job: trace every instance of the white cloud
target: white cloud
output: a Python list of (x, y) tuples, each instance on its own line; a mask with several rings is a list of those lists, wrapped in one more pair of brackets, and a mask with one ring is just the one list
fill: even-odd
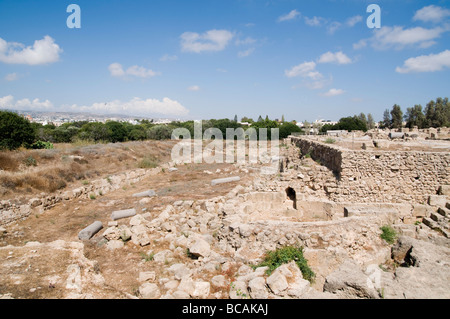
[(403, 49), (404, 47), (417, 45), (422, 48), (428, 47), (436, 43), (434, 40), (440, 37), (442, 33), (448, 31), (448, 29), (440, 27), (429, 29), (417, 27), (406, 29), (400, 26), (388, 27), (390, 26), (385, 26), (379, 29), (375, 29), (373, 37), (367, 40), (371, 42), (373, 47), (377, 49), (387, 49), (392, 48), (399, 49)]
[(345, 91), (341, 89), (337, 89), (333, 88), (331, 89), (327, 92), (323, 94), (323, 95), (327, 97), (331, 97), (341, 95), (345, 93)]
[(347, 64), (352, 63), (352, 60), (346, 55), (341, 51), (335, 53), (329, 52), (325, 53), (321, 55), (318, 61), (318, 63), (328, 63)]
[(333, 21), (335, 22), (331, 22), (327, 27), (327, 32), (332, 35), (333, 34), (340, 28), (341, 28), (342, 24), (339, 22)]
[(305, 16), (304, 19), (305, 19), (305, 23), (310, 26), (318, 26), (323, 25), (321, 24), (325, 22), (325, 19), (321, 17), (318, 17), (314, 16), (313, 18), (309, 18)]
[(187, 89), (190, 91), (199, 91), (200, 89), (201, 88), (197, 85), (193, 85), (195, 86), (191, 86)]
[(2, 108), (18, 110), (49, 110), (53, 108), (53, 104), (49, 100), (41, 101), (36, 98), (32, 100), (27, 98), (15, 101), (17, 100), (11, 95), (0, 98), (0, 107)]
[(356, 26), (355, 25), (363, 20), (363, 17), (359, 15), (355, 16), (354, 16), (348, 19), (347, 18), (346, 24), (350, 27)]
[(293, 67), (289, 70), (285, 70), (285, 75), (290, 78), (294, 77), (298, 77), (298, 76), (310, 78), (314, 80), (316, 80), (322, 78), (322, 76), (319, 72), (315, 70), (316, 64), (317, 63), (310, 61), (312, 62), (305, 62), (296, 66)]
[(169, 61), (174, 61), (178, 60), (178, 57), (176, 55), (172, 55), (166, 54), (160, 58), (160, 61), (164, 62)]
[(300, 15), (300, 12), (299, 12), (295, 9), (284, 15), (283, 15), (278, 18), (278, 21), (281, 22), (295, 19), (296, 17)]
[(253, 38), (249, 37), (246, 38), (242, 40), (238, 39), (235, 42), (236, 45), (245, 45), (254, 44), (257, 40)]
[(156, 75), (158, 75), (158, 73), (140, 66), (134, 65), (136, 66), (131, 66), (131, 67), (127, 69), (126, 74), (138, 77), (145, 78), (152, 77)]
[[(122, 102), (118, 100), (107, 102), (94, 103), (88, 106), (80, 106), (76, 105), (64, 106), (64, 110), (70, 110), (76, 112), (90, 112), (104, 114), (124, 114), (140, 116), (151, 116), (155, 115), (170, 116), (186, 116), (190, 111), (177, 101), (172, 100), (166, 97), (161, 100), (155, 99), (142, 99), (136, 97), (127, 102)], [(49, 100), (41, 101), (38, 99), (31, 100), (26, 98), (16, 101), (13, 96), (10, 95), (0, 98), (0, 107), (8, 109), (46, 111), (60, 111)]]
[(437, 23), (441, 22), (444, 18), (449, 17), (450, 17), (450, 10), (448, 9), (433, 5), (429, 5), (429, 6), (424, 7), (416, 12), (413, 18), (414, 21), (432, 22)]
[(249, 48), (251, 49), (246, 49), (248, 50), (238, 52), (238, 57), (243, 58), (243, 57), (247, 57), (253, 53), (254, 52), (254, 48)]
[(139, 116), (159, 115), (170, 116), (186, 116), (189, 112), (185, 107), (178, 102), (170, 99), (166, 97), (161, 100), (155, 99), (143, 99), (136, 97), (127, 102), (122, 102), (117, 100), (106, 102), (95, 103), (89, 106), (81, 106), (73, 105), (69, 107), (74, 111), (80, 111), (111, 114), (131, 114)]
[(9, 64), (19, 64), (36, 65), (53, 63), (59, 60), (59, 54), (63, 51), (54, 41), (54, 39), (47, 35), (42, 40), (36, 40), (32, 46), (25, 47), (22, 43), (8, 42), (0, 38), (0, 61)]
[(193, 32), (186, 32), (181, 35), (181, 43), (182, 51), (200, 53), (206, 51), (221, 51), (225, 49), (228, 44), (234, 36), (234, 34), (227, 30), (210, 30), (202, 34), (200, 34)]
[(18, 80), (19, 77), (17, 73), (10, 73), (12, 74), (8, 74), (5, 76), (5, 80), (11, 82), (11, 81), (15, 81)]
[(121, 77), (126, 78), (126, 76), (131, 76), (143, 78), (147, 78), (155, 76), (161, 74), (150, 69), (147, 69), (143, 67), (135, 65), (130, 67), (126, 70), (124, 70), (121, 64), (117, 63), (113, 63), (109, 65), (108, 69), (110, 72), (111, 76), (116, 77)]
[(367, 41), (367, 39), (363, 39), (359, 41), (358, 42), (353, 44), (353, 48), (354, 50), (358, 50), (367, 46), (368, 39)]
[(419, 56), (414, 58), (410, 58), (405, 61), (403, 67), (397, 67), (395, 72), (401, 73), (424, 72), (434, 72), (443, 70), (445, 68), (450, 68), (450, 50), (446, 50), (438, 54), (434, 54)]

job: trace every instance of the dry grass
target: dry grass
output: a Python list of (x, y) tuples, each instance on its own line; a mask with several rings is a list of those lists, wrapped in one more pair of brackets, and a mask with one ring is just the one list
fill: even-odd
[(71, 186), (79, 186), (83, 181), (138, 168), (157, 167), (161, 161), (168, 161), (173, 143), (172, 141), (147, 141), (145, 142), (136, 142), (109, 144), (93, 144), (89, 143), (59, 144), (55, 145), (55, 149), (47, 150), (31, 150), (21, 149), (17, 151), (10, 151), (0, 152), (0, 199), (10, 199), (15, 198), (19, 195), (30, 196), (43, 192), (48, 193), (53, 193)]

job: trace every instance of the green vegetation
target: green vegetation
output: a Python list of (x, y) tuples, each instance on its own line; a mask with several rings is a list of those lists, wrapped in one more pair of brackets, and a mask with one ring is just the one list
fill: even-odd
[(24, 164), (29, 167), (30, 166), (37, 166), (37, 162), (32, 156), (28, 156), (28, 157), (24, 159)]
[[(188, 130), (192, 139), (194, 135), (194, 121), (179, 122), (175, 121), (167, 124), (156, 124), (148, 120), (136, 120), (136, 125), (127, 122), (109, 121), (105, 123), (97, 122), (80, 121), (65, 123), (58, 127), (51, 123), (46, 125), (31, 123), (24, 117), (16, 113), (8, 111), (0, 111), (0, 150), (13, 150), (23, 147), (35, 149), (53, 149), (53, 143), (73, 143), (80, 146), (98, 143), (112, 143), (129, 141), (158, 140), (170, 139), (174, 129), (183, 128)], [(419, 105), (408, 108), (404, 114), (399, 105), (395, 104), (391, 110), (385, 109), (383, 119), (379, 124), (381, 128), (401, 128), (404, 120), (407, 128), (417, 127), (421, 129), (432, 127), (450, 127), (450, 103), (448, 98), (438, 98), (429, 102), (424, 109)], [(304, 133), (294, 122), (285, 121), (283, 116), (281, 122), (260, 116), (256, 122), (247, 117), (242, 117), (242, 122), (250, 123), (250, 126), (239, 124), (235, 115), (234, 120), (226, 119), (211, 119), (202, 121), (202, 136), (209, 128), (218, 128), (225, 139), (228, 128), (233, 133), (240, 134), (249, 128), (255, 129), (259, 140), (260, 129), (267, 129), (267, 140), (271, 139), (271, 128), (279, 129), (279, 138), (283, 139), (292, 134)], [(320, 130), (321, 134), (331, 130), (366, 131), (375, 127), (373, 115), (361, 113), (360, 114), (341, 118), (336, 125), (326, 124)], [(309, 129), (311, 125), (305, 121), (305, 128)]]
[(388, 244), (394, 244), (397, 237), (397, 235), (394, 229), (391, 227), (387, 225), (380, 228), (382, 232), (381, 236), (380, 234), (381, 239), (385, 240)]
[(156, 168), (158, 165), (158, 160), (156, 157), (149, 155), (150, 156), (146, 156), (138, 163), (138, 167), (141, 168)]
[(142, 259), (146, 262), (148, 261), (152, 261), (154, 259), (154, 255), (156, 255), (152, 252), (149, 252), (148, 254), (141, 252), (140, 251), (140, 255)]
[(22, 146), (28, 146), (32, 144), (35, 140), (35, 134), (32, 126), (28, 120), (15, 113), (6, 111), (0, 111), (0, 150), (13, 150), (17, 149)]
[(321, 130), (322, 133), (325, 133), (330, 130), (344, 130), (351, 131), (360, 130), (366, 132), (368, 129), (367, 124), (367, 120), (365, 121), (361, 116), (356, 116), (350, 117), (341, 118), (338, 123), (334, 125), (330, 124), (327, 124), (322, 127)]
[(273, 251), (266, 252), (266, 255), (263, 261), (259, 265), (253, 266), (254, 268), (266, 266), (269, 267), (267, 274), (269, 275), (277, 268), (283, 264), (289, 263), (290, 261), (294, 260), (302, 272), (303, 278), (313, 283), (315, 276), (315, 274), (308, 265), (306, 260), (303, 255), (303, 247), (287, 246)]
[(450, 103), (448, 99), (439, 97), (435, 100), (437, 101), (431, 100), (423, 110), (422, 105), (415, 105), (407, 109), (404, 115), (399, 105), (395, 104), (391, 110), (387, 109), (384, 111), (383, 120), (379, 125), (383, 128), (401, 128), (403, 119), (406, 123), (405, 127), (410, 128), (416, 126), (420, 129), (423, 129), (433, 127), (435, 128), (440, 127), (450, 127)]
[(336, 140), (331, 138), (327, 138), (325, 141), (325, 143), (330, 144), (332, 144), (336, 143)]

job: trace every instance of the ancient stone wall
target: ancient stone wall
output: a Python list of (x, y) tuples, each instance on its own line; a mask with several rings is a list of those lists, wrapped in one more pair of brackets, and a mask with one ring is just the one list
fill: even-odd
[(313, 159), (317, 160), (335, 173), (337, 181), (334, 186), (327, 187), (326, 191), (331, 200), (338, 201), (367, 202), (395, 202), (412, 201), (422, 203), (426, 202), (428, 196), (436, 194), (440, 185), (450, 184), (450, 154), (442, 152), (411, 151), (349, 150), (300, 137), (292, 137), (292, 142), (301, 149), (302, 154), (310, 154)]
[(19, 204), (14, 203), (13, 200), (4, 200), (0, 201), (0, 225), (5, 225), (21, 219), (26, 218), (32, 214), (39, 214), (52, 207), (59, 202), (66, 200), (71, 200), (77, 198), (88, 198), (92, 195), (97, 196), (101, 196), (111, 191), (116, 190), (126, 185), (130, 185), (139, 181), (146, 177), (157, 174), (161, 169), (160, 167), (151, 169), (139, 169), (110, 176), (90, 182), (89, 185), (79, 187), (79, 188), (59, 192), (54, 194), (49, 194), (30, 199), (27, 203)]

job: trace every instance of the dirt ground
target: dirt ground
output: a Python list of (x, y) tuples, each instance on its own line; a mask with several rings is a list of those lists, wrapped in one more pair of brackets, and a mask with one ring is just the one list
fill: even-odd
[[(148, 177), (135, 184), (124, 187), (93, 199), (78, 199), (60, 202), (50, 209), (41, 214), (31, 215), (26, 219), (6, 226), (7, 233), (0, 236), (0, 259), (7, 260), (0, 271), (0, 294), (10, 293), (16, 298), (61, 298), (65, 288), (60, 284), (51, 283), (52, 276), (65, 272), (71, 259), (69, 251), (45, 251), (44, 247), (30, 248), (26, 249), (29, 242), (49, 243), (59, 240), (70, 242), (81, 242), (78, 238), (78, 232), (95, 221), (101, 221), (104, 228), (89, 241), (84, 242), (83, 254), (88, 259), (95, 262), (95, 271), (101, 273), (105, 280), (105, 290), (94, 298), (126, 298), (125, 292), (132, 296), (136, 294), (139, 284), (138, 280), (139, 272), (146, 271), (159, 271), (157, 264), (145, 261), (145, 257), (151, 252), (155, 253), (168, 248), (155, 241), (148, 246), (142, 247), (134, 245), (130, 240), (125, 244), (124, 248), (111, 251), (103, 246), (101, 234), (107, 227), (112, 212), (117, 210), (135, 208), (138, 213), (150, 212), (154, 218), (167, 205), (180, 200), (196, 200), (207, 199), (226, 194), (236, 186), (236, 182), (211, 186), (212, 179), (239, 175), (241, 185), (251, 181), (251, 174), (237, 170), (232, 164), (204, 164), (183, 164), (177, 166), (178, 170), (171, 172), (162, 169), (157, 175)], [(146, 205), (139, 204), (140, 198), (135, 198), (131, 195), (150, 189), (154, 189), (157, 195)], [(161, 151), (160, 163), (167, 159), (170, 143), (158, 144)], [(100, 178), (106, 177), (110, 171), (104, 168), (98, 167)], [(119, 225), (128, 225), (130, 219), (118, 220)], [(123, 170), (127, 165), (123, 163), (116, 170)], [(17, 280), (11, 277), (11, 273), (17, 274)], [(136, 169), (135, 165), (127, 164), (131, 168)], [(79, 187), (80, 180), (73, 184)]]

